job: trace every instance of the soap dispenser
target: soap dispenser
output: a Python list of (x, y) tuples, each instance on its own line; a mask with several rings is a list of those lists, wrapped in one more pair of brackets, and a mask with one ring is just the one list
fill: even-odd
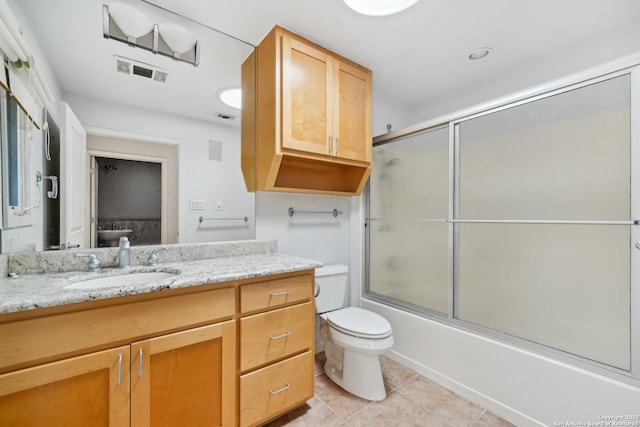
[(130, 242), (126, 236), (122, 236), (119, 240), (119, 268), (127, 268), (131, 266), (130, 247)]

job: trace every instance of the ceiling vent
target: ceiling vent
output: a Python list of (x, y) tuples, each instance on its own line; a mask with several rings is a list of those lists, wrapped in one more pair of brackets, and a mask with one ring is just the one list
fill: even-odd
[(166, 71), (148, 64), (142, 63), (131, 59), (118, 56), (114, 56), (116, 67), (116, 71), (124, 74), (140, 76), (149, 79), (162, 83), (166, 83), (168, 76), (168, 72)]
[(223, 113), (217, 112), (215, 115), (215, 117), (220, 119), (227, 120), (235, 120), (235, 116), (230, 114)]

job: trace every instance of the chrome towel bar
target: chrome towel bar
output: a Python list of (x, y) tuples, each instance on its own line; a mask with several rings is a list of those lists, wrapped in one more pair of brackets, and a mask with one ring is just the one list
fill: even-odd
[(344, 212), (340, 211), (336, 210), (338, 209), (334, 209), (331, 211), (309, 211), (297, 210), (292, 207), (288, 207), (288, 215), (289, 217), (293, 217), (296, 213), (307, 214), (330, 214), (334, 216), (332, 217), (336, 217)]
[(201, 215), (199, 218), (199, 223), (201, 223), (204, 221), (226, 220), (241, 220), (245, 222), (248, 222), (248, 218), (247, 216), (243, 217), (239, 217), (215, 218), (205, 218)]

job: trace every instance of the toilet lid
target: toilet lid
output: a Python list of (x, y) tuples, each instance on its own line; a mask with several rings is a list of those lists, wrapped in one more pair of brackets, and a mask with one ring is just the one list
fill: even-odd
[(356, 307), (349, 307), (327, 313), (323, 317), (334, 327), (342, 332), (352, 336), (374, 338), (384, 338), (391, 335), (391, 326), (387, 320), (381, 316), (373, 312)]

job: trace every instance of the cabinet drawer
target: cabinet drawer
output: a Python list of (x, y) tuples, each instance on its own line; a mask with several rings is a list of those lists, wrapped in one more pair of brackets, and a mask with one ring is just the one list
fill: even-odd
[(235, 287), (163, 297), (157, 299), (128, 303), (13, 322), (0, 324), (0, 373), (18, 367), (31, 366), (40, 362), (74, 354), (118, 342), (124, 342), (144, 336), (150, 336), (212, 322), (217, 319), (234, 316), (235, 310)]
[(259, 310), (268, 309), (275, 306), (307, 300), (313, 298), (313, 275), (299, 276), (262, 282), (241, 286), (240, 290), (241, 312), (244, 313)]
[(301, 304), (246, 317), (240, 320), (241, 339), (240, 344), (241, 359), (240, 368), (244, 371), (269, 362), (312, 347), (314, 328), (314, 310), (311, 302)]
[(299, 355), (240, 377), (240, 426), (252, 426), (265, 421), (298, 405), (313, 397), (314, 389), (313, 356), (311, 350)]

